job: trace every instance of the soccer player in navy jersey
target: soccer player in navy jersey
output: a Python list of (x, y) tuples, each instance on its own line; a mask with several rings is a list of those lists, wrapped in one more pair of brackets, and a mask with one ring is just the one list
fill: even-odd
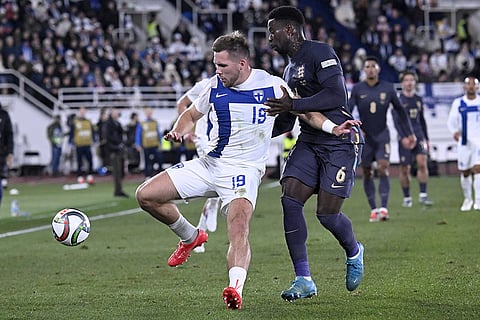
[[(400, 162), (400, 171), (399, 178), (404, 198), (402, 205), (405, 207), (412, 207), (413, 201), (410, 192), (410, 178), (411, 162), (415, 159), (417, 168), (417, 172), (416, 176), (419, 184), (419, 202), (424, 205), (429, 206), (434, 204), (429, 198), (427, 191), (427, 186), (429, 174), (427, 164), (429, 149), (429, 141), (427, 127), (424, 115), (424, 108), (423, 99), (415, 93), (417, 81), (417, 77), (415, 73), (411, 71), (406, 71), (400, 75), (401, 86), (402, 90), (399, 97), (402, 104), (405, 109), (417, 139), (416, 145), (410, 150), (404, 147), (402, 143), (398, 143), (398, 147)], [(402, 122), (398, 119), (398, 113), (393, 109), (392, 114), (397, 131), (401, 130), (398, 124)]]
[[(306, 40), (303, 29), (304, 17), (300, 10), (291, 6), (282, 6), (274, 9), (267, 15), (270, 46), (279, 53), (287, 55), (289, 59), (283, 77), (295, 95), (293, 99), (285, 94), (281, 99), (270, 98), (265, 104), (270, 107), (268, 113), (274, 115), (278, 114), (273, 132), (274, 136), (291, 130), (297, 114), (300, 121), (300, 133), (296, 144), (287, 158), (281, 179), (282, 191), (281, 199), (283, 214), (285, 238), (296, 276), (290, 287), (281, 293), (281, 297), (288, 301), (311, 297), (317, 294), (317, 289), (311, 275), (306, 245), (307, 235), (307, 227), (304, 215), (304, 204), (313, 194), (317, 194), (317, 202), (316, 215), (321, 224), (336, 238), (345, 251), (347, 268), (346, 279), (346, 286), (351, 292), (358, 287), (363, 277), (363, 245), (357, 242), (350, 219), (340, 211), (344, 201), (350, 195), (354, 182), (355, 172), (363, 142), (358, 126), (353, 126), (349, 134), (338, 135), (330, 134), (335, 124), (354, 119), (347, 109), (347, 93), (340, 61), (332, 48), (324, 43)], [(324, 117), (320, 130), (304, 121), (311, 115), (306, 111)]]
[[(360, 119), (362, 123), (361, 128), (365, 136), (365, 144), (361, 159), (361, 165), (363, 169), (363, 186), (371, 209), (370, 222), (385, 221), (389, 219), (388, 206), (390, 191), (389, 169), (390, 165), (390, 135), (387, 123), (387, 114), (391, 104), (397, 112), (397, 129), (400, 136), (400, 140), (406, 149), (412, 149), (416, 143), (416, 138), (414, 134), (406, 112), (400, 101), (392, 83), (379, 79), (380, 68), (377, 57), (370, 56), (365, 59), (363, 70), (366, 76), (365, 80), (356, 84), (352, 89), (348, 105), (351, 112), (357, 107)], [(380, 197), (381, 206), (377, 207), (373, 168), (373, 161), (376, 161), (379, 180), (378, 190)]]
[[(226, 216), (229, 245), (227, 253), (227, 262), (229, 285), (223, 291), (222, 295), (228, 309), (240, 309), (242, 305), (242, 294), (251, 257), (249, 239), (249, 224), (255, 207), (259, 185), (264, 174), (275, 118), (267, 115), (265, 103), (268, 98), (281, 98), (284, 94), (293, 95), (285, 81), (262, 70), (251, 68), (249, 64), (249, 49), (247, 38), (237, 31), (217, 38), (213, 44), (213, 61), (217, 74), (210, 79), (204, 89), (195, 100), (178, 118), (171, 131), (166, 134), (166, 140), (181, 142), (186, 134), (190, 133), (197, 121), (202, 117), (207, 117), (210, 140), (205, 154), (195, 159), (176, 164), (143, 183), (137, 188), (136, 197), (141, 208), (166, 225), (181, 239), (177, 247), (168, 260), (168, 265), (174, 267), (184, 263), (193, 249), (200, 246), (208, 240), (208, 233), (193, 226), (179, 211), (173, 200), (200, 197), (219, 197), (222, 204), (221, 210)], [(343, 124), (333, 128), (333, 132), (345, 134), (350, 132), (348, 121), (345, 121), (347, 127)], [(305, 120), (315, 124), (319, 123), (316, 115), (305, 115)], [(343, 186), (343, 178), (336, 182)]]

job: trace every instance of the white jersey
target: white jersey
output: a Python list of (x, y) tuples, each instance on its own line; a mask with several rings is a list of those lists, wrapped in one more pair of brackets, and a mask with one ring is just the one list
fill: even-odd
[(197, 110), (202, 113), (208, 115), (207, 123), (210, 140), (208, 156), (219, 158), (228, 163), (241, 166), (245, 165), (254, 166), (260, 170), (264, 171), (266, 162), (268, 158), (268, 153), (274, 121), (274, 117), (268, 116), (264, 102), (269, 98), (280, 98), (283, 94), (281, 86), (288, 87), (284, 80), (259, 69), (252, 69), (249, 78), (238, 86), (229, 88), (225, 87), (216, 75), (211, 78), (207, 87), (193, 103)]
[[(196, 122), (195, 129), (195, 135), (194, 142), (196, 147), (197, 155), (202, 156), (209, 152), (208, 147), (209, 136), (208, 135), (208, 128), (211, 127), (211, 123), (209, 126), (206, 115)], [(208, 78), (202, 80), (198, 82), (191, 88), (186, 92), (184, 96), (188, 97), (191, 102), (195, 101), (200, 95), (209, 85), (211, 80)]]
[(475, 99), (469, 100), (466, 95), (463, 96), (455, 99), (450, 110), (447, 122), (447, 127), (451, 133), (460, 132), (461, 134), (460, 145), (466, 145), (468, 141), (474, 143), (480, 148), (480, 96), (477, 95)]

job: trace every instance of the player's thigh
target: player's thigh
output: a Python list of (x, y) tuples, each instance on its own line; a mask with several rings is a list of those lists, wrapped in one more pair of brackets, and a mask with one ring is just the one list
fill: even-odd
[(136, 193), (136, 197), (139, 203), (148, 202), (155, 201), (153, 202), (164, 203), (170, 201), (170, 200), (179, 199), (180, 197), (170, 177), (166, 172), (162, 172), (147, 180), (137, 187)]

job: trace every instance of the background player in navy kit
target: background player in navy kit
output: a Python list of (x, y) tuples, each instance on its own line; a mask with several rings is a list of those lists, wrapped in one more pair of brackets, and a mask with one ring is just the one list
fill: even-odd
[[(352, 90), (348, 105), (351, 112), (357, 107), (360, 119), (362, 123), (361, 128), (365, 136), (365, 144), (361, 159), (361, 165), (363, 169), (363, 177), (364, 189), (371, 209), (370, 222), (389, 219), (388, 208), (388, 203), (390, 191), (389, 169), (390, 163), (390, 135), (387, 123), (387, 113), (391, 103), (398, 114), (398, 132), (401, 138), (401, 143), (408, 149), (415, 147), (416, 139), (404, 108), (403, 108), (392, 83), (387, 82), (379, 79), (380, 68), (376, 57), (368, 56), (364, 63), (365, 80), (355, 85)], [(377, 161), (377, 168), (379, 179), (379, 185), (378, 189), (382, 206), (377, 208), (375, 185), (372, 165), (375, 160)]]
[[(410, 71), (406, 71), (400, 75), (402, 91), (399, 97), (401, 102), (405, 109), (417, 139), (417, 143), (411, 150), (404, 147), (402, 143), (398, 144), (399, 155), (400, 159), (400, 173), (399, 178), (404, 198), (402, 206), (407, 207), (412, 207), (413, 201), (410, 192), (410, 174), (411, 164), (415, 157), (417, 172), (416, 176), (419, 183), (420, 194), (419, 195), (419, 202), (424, 205), (430, 206), (434, 203), (428, 198), (427, 189), (427, 184), (429, 175), (427, 162), (429, 149), (429, 142), (426, 122), (424, 116), (424, 106), (422, 98), (415, 93), (417, 78), (416, 74)], [(398, 113), (393, 109), (392, 114), (397, 131), (402, 129), (397, 125), (401, 122), (398, 118)]]
[[(359, 127), (353, 127), (350, 135), (333, 135), (325, 132), (332, 132), (335, 124), (354, 119), (346, 109), (347, 97), (343, 74), (339, 59), (333, 49), (327, 44), (306, 40), (303, 32), (304, 18), (300, 10), (290, 6), (281, 6), (271, 11), (268, 15), (269, 40), (271, 47), (279, 53), (288, 55), (290, 62), (284, 73), (284, 78), (297, 96), (293, 101), (287, 94), (279, 99), (269, 99), (265, 104), (270, 107), (269, 114), (279, 114), (275, 122), (274, 135), (292, 130), (295, 113), (299, 113), (301, 131), (296, 144), (288, 156), (281, 179), (282, 189), (281, 201), (283, 212), (285, 237), (296, 276), (290, 288), (282, 292), (281, 297), (288, 301), (310, 297), (317, 294), (316, 286), (311, 276), (306, 245), (307, 229), (303, 211), (305, 202), (314, 194), (318, 192), (316, 215), (322, 225), (334, 235), (346, 252), (347, 263), (346, 288), (351, 291), (357, 288), (363, 278), (363, 246), (357, 242), (350, 219), (340, 211), (345, 198), (349, 196), (354, 182), (355, 170), (361, 149)], [(322, 122), (322, 130), (316, 129), (305, 122), (305, 113), (310, 111), (320, 111), (329, 119)]]

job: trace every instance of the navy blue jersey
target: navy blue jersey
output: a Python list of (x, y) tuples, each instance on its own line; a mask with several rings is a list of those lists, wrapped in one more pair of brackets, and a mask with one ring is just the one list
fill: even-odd
[[(424, 116), (424, 106), (423, 101), (421, 97), (415, 94), (411, 97), (408, 97), (401, 93), (399, 98), (408, 116), (415, 135), (418, 141), (429, 140), (427, 131), (426, 122)], [(394, 109), (392, 113), (393, 119), (398, 132), (399, 129), (398, 126), (399, 121), (397, 112)]]
[(397, 112), (398, 116), (397, 120), (398, 126), (397, 130), (401, 137), (405, 137), (414, 133), (408, 119), (407, 115), (397, 95), (392, 83), (380, 80), (373, 86), (369, 86), (366, 81), (360, 82), (353, 87), (350, 98), (348, 103), (349, 111), (353, 111), (355, 106), (357, 107), (362, 124), (361, 128), (365, 133), (368, 138), (374, 138), (381, 134), (388, 133), (387, 120), (387, 112), (391, 103), (393, 107)]
[[(295, 95), (302, 99), (293, 99), (293, 110), (299, 112), (314, 111), (321, 112), (333, 122), (340, 124), (349, 119), (354, 119), (345, 107), (347, 102), (347, 93), (344, 80), (343, 73), (340, 62), (334, 50), (328, 44), (307, 40), (302, 43), (300, 48), (290, 61), (285, 70), (283, 77)], [(335, 144), (341, 142), (346, 142), (351, 143), (350, 138), (344, 136), (338, 137), (313, 128), (300, 119), (300, 134), (297, 140), (312, 143), (320, 143)]]

